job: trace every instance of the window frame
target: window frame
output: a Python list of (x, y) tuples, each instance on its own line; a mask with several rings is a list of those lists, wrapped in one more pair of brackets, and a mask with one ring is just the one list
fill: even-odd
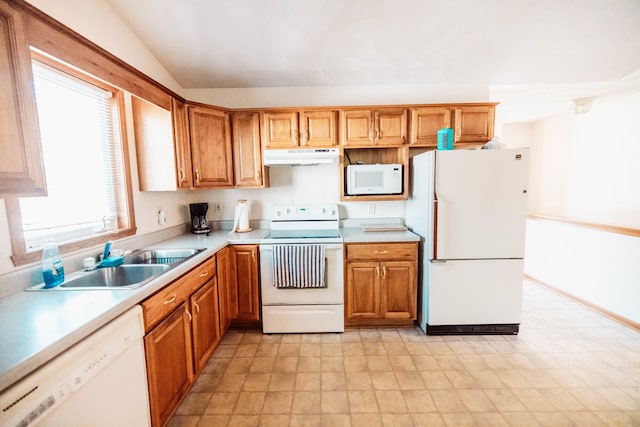
[[(32, 49), (31, 54), (31, 60), (36, 60), (76, 78), (113, 93), (114, 101), (118, 106), (119, 133), (122, 149), (123, 174), (124, 182), (123, 194), (119, 194), (118, 227), (117, 231), (96, 234), (84, 239), (80, 239), (66, 243), (62, 242), (58, 244), (61, 253), (69, 253), (106, 243), (107, 241), (119, 239), (136, 234), (136, 228), (134, 211), (129, 146), (127, 135), (128, 124), (126, 119), (127, 115), (125, 108), (125, 95), (124, 91), (57, 59)], [(12, 254), (11, 258), (15, 267), (39, 261), (42, 255), (42, 249), (28, 251), (25, 242), (19, 201), (18, 197), (5, 198), (7, 218), (12, 249)]]

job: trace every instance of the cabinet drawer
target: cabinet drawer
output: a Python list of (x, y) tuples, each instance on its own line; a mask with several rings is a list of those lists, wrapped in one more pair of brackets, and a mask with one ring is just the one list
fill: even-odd
[(413, 260), (417, 259), (417, 242), (408, 243), (360, 244), (350, 244), (346, 245), (346, 259), (349, 260)]
[(149, 298), (142, 302), (145, 331), (149, 331), (152, 328), (183, 303), (189, 299), (190, 295), (198, 289), (204, 283), (216, 275), (216, 268), (215, 257), (212, 257), (179, 278)]

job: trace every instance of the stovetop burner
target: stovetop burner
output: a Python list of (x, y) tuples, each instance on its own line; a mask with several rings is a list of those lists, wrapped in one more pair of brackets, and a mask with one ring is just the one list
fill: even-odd
[(342, 243), (342, 237), (339, 231), (339, 216), (337, 204), (306, 204), (304, 205), (273, 205), (272, 213), (271, 231), (261, 239), (260, 244), (277, 243), (291, 243), (295, 244), (302, 243)]

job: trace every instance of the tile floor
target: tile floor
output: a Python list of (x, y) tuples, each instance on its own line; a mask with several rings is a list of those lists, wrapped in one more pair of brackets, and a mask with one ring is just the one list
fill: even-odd
[(189, 426), (561, 426), (640, 426), (640, 333), (626, 327), (538, 286), (525, 282), (523, 322), (518, 336), (425, 336), (417, 329), (349, 329), (342, 334), (300, 334), (264, 335), (258, 331), (229, 331), (170, 423), (170, 427)]

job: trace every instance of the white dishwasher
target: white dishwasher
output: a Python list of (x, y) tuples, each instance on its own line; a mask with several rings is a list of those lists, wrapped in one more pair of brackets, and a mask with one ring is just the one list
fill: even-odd
[(100, 427), (125, 426), (150, 426), (150, 416), (143, 341), (144, 331), (141, 306), (136, 306), (4, 391), (0, 395), (0, 426), (10, 427), (45, 426), (49, 427), (84, 426)]

